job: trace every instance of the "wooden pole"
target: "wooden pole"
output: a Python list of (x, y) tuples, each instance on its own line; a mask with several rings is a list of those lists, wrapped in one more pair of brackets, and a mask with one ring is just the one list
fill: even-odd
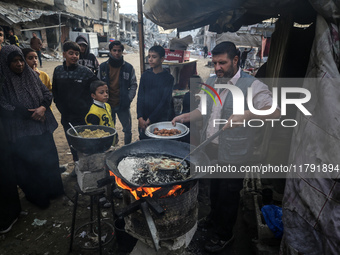
[(60, 11), (58, 16), (59, 20), (59, 51), (63, 52), (61, 38), (62, 34), (61, 29), (61, 13)]
[(141, 76), (145, 70), (145, 65), (144, 61), (145, 59), (145, 55), (144, 48), (145, 50), (144, 43), (144, 35), (143, 16), (143, 7), (142, 0), (137, 0), (137, 4), (138, 20), (139, 39), (139, 44), (140, 62), (140, 68)]

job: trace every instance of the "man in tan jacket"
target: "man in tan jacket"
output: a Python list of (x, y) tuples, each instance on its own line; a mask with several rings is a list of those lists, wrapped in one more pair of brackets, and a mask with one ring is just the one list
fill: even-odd
[(40, 65), (41, 68), (42, 66), (41, 53), (40, 49), (41, 51), (42, 45), (42, 41), (37, 37), (36, 33), (33, 32), (32, 35), (33, 36), (30, 41), (30, 47), (35, 50), (38, 56), (39, 61)]

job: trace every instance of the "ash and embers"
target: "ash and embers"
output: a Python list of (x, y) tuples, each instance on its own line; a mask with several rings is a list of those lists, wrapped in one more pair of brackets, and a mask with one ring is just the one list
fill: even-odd
[(130, 156), (125, 158), (120, 161), (118, 165), (118, 169), (122, 176), (128, 181), (133, 184), (138, 185), (152, 184), (153, 185), (169, 183), (177, 181), (181, 181), (187, 179), (190, 175), (190, 168), (189, 164), (185, 161), (177, 168), (182, 159), (160, 155), (154, 155), (152, 156)]

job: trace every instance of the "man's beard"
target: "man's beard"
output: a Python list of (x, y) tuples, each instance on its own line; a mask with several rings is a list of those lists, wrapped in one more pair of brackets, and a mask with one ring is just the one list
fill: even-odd
[(233, 66), (232, 65), (229, 69), (223, 72), (223, 77), (218, 77), (218, 78), (216, 82), (216, 83), (223, 84), (227, 82), (235, 75), (235, 71)]
[(232, 78), (234, 76), (235, 72), (234, 68), (232, 65), (228, 70), (224, 72), (224, 76), (222, 77), (227, 78)]

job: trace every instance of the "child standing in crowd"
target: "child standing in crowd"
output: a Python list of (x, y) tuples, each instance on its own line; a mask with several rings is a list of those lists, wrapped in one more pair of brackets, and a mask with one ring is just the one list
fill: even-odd
[(82, 35), (80, 35), (76, 38), (76, 42), (80, 47), (80, 57), (78, 61), (79, 64), (87, 67), (96, 75), (97, 75), (99, 66), (99, 63), (95, 55), (91, 53), (90, 52), (90, 47), (89, 47), (87, 39)]
[(37, 68), (38, 58), (36, 51), (30, 48), (26, 48), (22, 50), (23, 53), (27, 64), (38, 74), (40, 79), (50, 92), (52, 92), (52, 84), (50, 78), (46, 72), (42, 71)]
[[(24, 48), (22, 50), (26, 62), (38, 75), (43, 84), (47, 87), (47, 88), (52, 94), (52, 84), (50, 78), (46, 72), (42, 71), (37, 68), (38, 58), (36, 51), (30, 48)], [(65, 166), (60, 166), (59, 170), (61, 171), (59, 172), (64, 172), (67, 170)], [(52, 110), (52, 106), (50, 106), (51, 111)]]
[[(90, 86), (91, 96), (93, 99), (93, 103), (90, 109), (85, 118), (86, 124), (89, 125), (99, 125), (106, 126), (114, 128), (114, 123), (112, 119), (112, 113), (110, 105), (107, 103), (109, 96), (109, 90), (107, 84), (102, 81), (99, 80), (92, 82)], [(111, 202), (110, 204), (104, 196), (99, 200), (103, 206), (107, 208), (111, 206)], [(116, 145), (116, 135), (112, 145)]]
[[(90, 87), (91, 95), (92, 99), (93, 97), (93, 103), (90, 109), (85, 118), (86, 124), (89, 125), (101, 125), (110, 127), (114, 128), (114, 123), (112, 119), (112, 111), (110, 106), (107, 102), (109, 97), (109, 93), (107, 84), (104, 82), (99, 80), (91, 83)], [(115, 141), (114, 139), (114, 143), (115, 145)]]
[(157, 45), (152, 47), (149, 49), (148, 58), (149, 64), (151, 68), (141, 75), (140, 86), (138, 93), (137, 104), (137, 112), (139, 136), (140, 140), (149, 138), (145, 134), (145, 130), (150, 124), (170, 120), (171, 109), (172, 91), (174, 82), (174, 78), (168, 71), (163, 69), (162, 66), (165, 56), (165, 51), (163, 47)]
[[(66, 131), (70, 128), (69, 123), (75, 126), (78, 125), (86, 125), (85, 117), (91, 107), (92, 101), (90, 90), (90, 84), (94, 81), (98, 79), (91, 70), (84, 66), (79, 65), (78, 63), (80, 52), (80, 48), (78, 44), (72, 41), (64, 42), (63, 49), (63, 55), (65, 59), (63, 64), (56, 67), (53, 75), (52, 90), (55, 104), (61, 114), (61, 123), (64, 129), (65, 135), (67, 139)], [(79, 159), (76, 151), (71, 146), (71, 151), (75, 165), (75, 169), (78, 165), (78, 161)], [(75, 176), (75, 170), (70, 175)], [(70, 146), (69, 139), (68, 142)]]
[(112, 127), (114, 128), (114, 125), (112, 119), (111, 108), (109, 104), (107, 104), (108, 98), (108, 87), (105, 82), (101, 81), (98, 80), (91, 83), (90, 88), (91, 96), (93, 99), (93, 103), (90, 109), (85, 118), (86, 124), (89, 125), (100, 125)]

